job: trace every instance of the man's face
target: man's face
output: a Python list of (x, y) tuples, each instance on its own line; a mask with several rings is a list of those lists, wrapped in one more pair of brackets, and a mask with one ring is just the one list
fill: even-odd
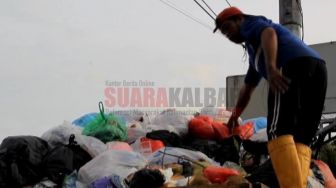
[(240, 34), (240, 26), (241, 20), (227, 20), (222, 23), (222, 24), (219, 28), (222, 34), (223, 34), (231, 41), (235, 43), (239, 44), (243, 42), (245, 42)]

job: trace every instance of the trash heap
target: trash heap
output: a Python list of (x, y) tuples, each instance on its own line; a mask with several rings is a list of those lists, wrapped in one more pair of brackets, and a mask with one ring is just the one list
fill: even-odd
[[(194, 115), (187, 115), (174, 109), (168, 109), (153, 117), (140, 111), (118, 111), (105, 114), (103, 104), (99, 103), (100, 112), (86, 114), (70, 123), (66, 122), (47, 131), (41, 137), (29, 136), (13, 136), (5, 138), (0, 146), (0, 187), (11, 187), (52, 188), (56, 187), (73, 188), (153, 188), (176, 187), (196, 188), (217, 187), (279, 187), (277, 180), (267, 153), (266, 118), (262, 117), (243, 121), (239, 120), (241, 125), (234, 130), (234, 135), (230, 135), (226, 124), (231, 114), (230, 112), (219, 108), (204, 108), (198, 113)], [(327, 164), (319, 160), (313, 160), (311, 168), (312, 172), (309, 177), (308, 187), (336, 187), (336, 180)]]

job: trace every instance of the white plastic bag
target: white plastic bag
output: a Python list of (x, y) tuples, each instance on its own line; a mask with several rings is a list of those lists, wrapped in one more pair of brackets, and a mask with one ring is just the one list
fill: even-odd
[(178, 135), (184, 135), (188, 133), (188, 124), (192, 116), (188, 116), (183, 114), (185, 113), (178, 111), (177, 111), (174, 109), (169, 109), (162, 112), (154, 118), (151, 122), (151, 124), (164, 127), (173, 126), (176, 130)]
[(90, 156), (94, 158), (95, 157), (106, 150), (106, 145), (101, 141), (96, 138), (90, 136), (86, 136), (81, 134), (83, 129), (82, 127), (72, 125), (71, 123), (65, 121), (62, 125), (57, 126), (45, 132), (41, 137), (41, 138), (45, 140), (52, 146), (59, 145), (57, 144), (62, 144), (67, 145), (69, 142), (70, 135), (73, 134), (75, 135), (75, 140), (78, 144), (83, 149), (90, 154)]
[(254, 141), (263, 142), (267, 142), (268, 140), (267, 131), (265, 127), (264, 129), (258, 130), (260, 131), (256, 133), (251, 136), (250, 140)]
[(148, 133), (158, 130), (166, 130), (170, 132), (172, 132), (178, 134), (179, 134), (179, 133), (175, 127), (171, 125), (157, 125), (149, 124), (151, 125), (146, 125), (145, 130), (146, 128), (146, 133)]
[(75, 142), (76, 140), (79, 146), (80, 144), (80, 147), (90, 154), (90, 156), (94, 158), (95, 157), (107, 150), (107, 146), (101, 141), (98, 139), (94, 137), (83, 135), (77, 135), (79, 134), (75, 135)]
[(143, 112), (139, 110), (127, 110), (123, 111), (112, 111), (115, 115), (123, 119), (126, 123), (134, 121), (141, 122), (141, 124), (149, 124), (150, 122), (150, 118), (148, 114)]
[(127, 141), (128, 143), (132, 143), (136, 141), (137, 139), (146, 135), (146, 131), (140, 123), (141, 122), (133, 121), (132, 121), (127, 123), (127, 129), (128, 137)]
[(72, 125), (70, 122), (64, 121), (63, 124), (60, 125), (52, 128), (48, 130), (44, 133), (42, 134), (41, 138), (45, 140), (52, 146), (54, 146), (60, 144), (67, 144), (69, 143), (69, 139), (71, 134), (77, 134), (81, 135), (83, 128), (76, 126)]
[(133, 173), (147, 165), (147, 161), (142, 155), (138, 154), (140, 153), (125, 151), (108, 150), (106, 151), (90, 161), (80, 168), (78, 175), (78, 180), (86, 184), (89, 184), (94, 181), (98, 179), (102, 178), (106, 176), (107, 177), (113, 174), (117, 175), (125, 179), (129, 174)]
[(216, 162), (208, 157), (203, 153), (198, 151), (194, 151), (181, 148), (173, 147), (165, 147), (153, 153), (149, 156), (148, 155), (147, 159), (150, 165), (162, 165), (169, 164), (178, 163), (179, 159), (179, 157), (184, 157), (191, 160), (196, 161), (203, 160), (211, 164), (215, 165), (219, 165), (220, 164)]

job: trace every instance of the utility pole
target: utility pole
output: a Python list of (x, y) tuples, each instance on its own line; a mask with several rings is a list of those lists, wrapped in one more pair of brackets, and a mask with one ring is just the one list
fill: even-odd
[(281, 24), (287, 28), (292, 32), (299, 38), (303, 37), (302, 36), (302, 15), (300, 9), (301, 11), (301, 0), (279, 0), (279, 14), (280, 24)]

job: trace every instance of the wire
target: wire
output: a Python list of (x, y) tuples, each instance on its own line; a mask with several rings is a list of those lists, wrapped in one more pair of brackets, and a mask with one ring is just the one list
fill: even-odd
[(201, 9), (205, 11), (207, 15), (208, 15), (214, 20), (216, 19), (202, 6), (198, 1), (194, 0), (194, 1)]
[(190, 13), (186, 13), (186, 11), (180, 9), (173, 3), (167, 0), (163, 1), (165, 0), (159, 0), (163, 3), (173, 9), (174, 9), (185, 16), (194, 21), (207, 28), (211, 30), (212, 32), (213, 28), (207, 24), (204, 23), (190, 15)]
[(182, 156), (184, 155), (180, 156), (172, 154), (166, 153), (165, 149), (163, 153), (161, 150), (158, 150), (158, 152), (163, 154), (166, 155), (178, 158), (179, 159), (183, 159), (193, 163), (200, 166), (200, 167), (205, 168), (207, 167), (205, 165), (198, 162), (187, 157), (188, 156)]
[(301, 39), (303, 42), (304, 38), (304, 31), (303, 16), (303, 12), (302, 7), (300, 1), (301, 0), (296, 0), (297, 5), (300, 13), (301, 15), (301, 23), (302, 27), (301, 25), (302, 33), (302, 39)]
[(226, 3), (231, 7), (232, 7), (228, 0), (226, 0)]
[(161, 161), (162, 159), (161, 163), (161, 167), (164, 168), (164, 159), (166, 152), (166, 146), (164, 149), (163, 155)]
[(214, 15), (216, 18), (217, 15), (211, 8), (204, 0), (202, 0), (202, 1), (207, 7)]

